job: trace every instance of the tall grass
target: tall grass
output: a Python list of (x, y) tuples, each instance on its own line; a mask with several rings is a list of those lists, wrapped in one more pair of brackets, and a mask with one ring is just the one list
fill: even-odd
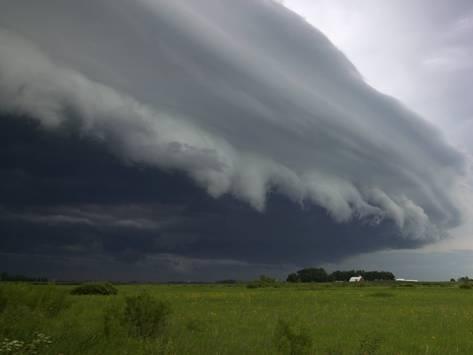
[(243, 285), (139, 285), (119, 286), (117, 295), (106, 297), (95, 295), (74, 296), (69, 294), (72, 287), (51, 285), (5, 284), (0, 286), (0, 344), (11, 345), (12, 340), (31, 345), (37, 334), (42, 334), (51, 342), (37, 349), (40, 354), (229, 354), (473, 354), (471, 335), (473, 329), (473, 293), (460, 289), (457, 284), (450, 286), (416, 285), (409, 288), (367, 284), (362, 288), (336, 284), (314, 285), (297, 285), (248, 289)]
[(298, 330), (286, 320), (279, 319), (276, 326), (274, 337), (274, 342), (278, 351), (283, 354), (296, 355), (304, 355), (312, 353), (312, 340), (309, 329), (304, 326), (300, 326)]

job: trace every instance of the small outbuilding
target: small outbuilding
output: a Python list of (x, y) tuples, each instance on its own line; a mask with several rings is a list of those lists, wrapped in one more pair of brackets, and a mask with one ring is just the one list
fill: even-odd
[(396, 281), (399, 282), (420, 282), (417, 280), (411, 279), (397, 278)]
[(350, 277), (349, 282), (359, 282), (363, 281), (363, 277), (360, 275), (361, 276), (356, 276)]

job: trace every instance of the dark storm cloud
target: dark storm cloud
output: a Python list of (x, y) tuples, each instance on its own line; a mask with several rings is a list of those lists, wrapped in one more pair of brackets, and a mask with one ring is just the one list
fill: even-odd
[(336, 224), (324, 209), (307, 204), (304, 208), (276, 192), (270, 195), (266, 211), (262, 213), (230, 196), (214, 199), (181, 174), (161, 171), (145, 165), (132, 165), (114, 158), (105, 144), (79, 136), (64, 128), (58, 131), (49, 131), (42, 128), (33, 120), (3, 115), (0, 121), (0, 132), (22, 132), (2, 137), (0, 144), (3, 164), (0, 170), (2, 204), (0, 223), (0, 250), (10, 255), (26, 254), (56, 258), (72, 258), (109, 257), (124, 263), (142, 262), (157, 257), (192, 267), (200, 260), (217, 266), (227, 259), (227, 269), (256, 264), (304, 264), (315, 260), (331, 262), (358, 252), (388, 247), (399, 248), (413, 247), (421, 243), (401, 237), (389, 222), (375, 225), (365, 222)]
[(367, 86), (351, 63), (319, 32), (281, 6), (269, 1), (186, 1), (144, 0), (136, 2), (102, 0), (91, 3), (72, 1), (0, 1), (0, 107), (3, 111), (1, 187), (2, 221), (2, 251), (60, 254), (75, 253), (102, 253), (128, 262), (153, 255), (269, 263), (293, 263), (314, 260), (329, 261), (360, 252), (387, 248), (414, 247), (443, 238), (447, 230), (461, 223), (461, 211), (456, 207), (457, 185), (464, 177), (464, 158), (449, 146), (437, 130), (394, 100)]

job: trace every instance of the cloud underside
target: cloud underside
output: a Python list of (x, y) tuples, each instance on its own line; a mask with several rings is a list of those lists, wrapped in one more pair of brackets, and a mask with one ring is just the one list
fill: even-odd
[[(201, 260), (217, 266), (228, 261), (235, 269), (247, 265), (296, 265), (336, 261), (359, 252), (388, 248), (411, 248), (421, 245), (426, 241), (401, 238), (394, 222), (387, 220), (376, 223), (362, 220), (350, 223), (336, 223), (326, 210), (313, 204), (302, 206), (282, 194), (274, 193), (269, 194), (266, 210), (262, 213), (229, 194), (215, 200), (183, 173), (166, 171), (152, 166), (124, 162), (111, 151), (106, 143), (82, 136), (73, 130), (52, 131), (41, 128), (36, 120), (2, 115), (0, 122), (0, 147), (2, 163), (0, 192), (4, 206), (0, 211), (0, 250), (9, 255), (22, 254), (62, 259), (75, 258), (112, 258), (126, 264), (146, 261), (157, 256), (180, 263), (186, 260)], [(13, 148), (15, 155), (8, 153)]]
[(278, 4), (268, 1), (244, 1), (232, 2), (143, 0), (137, 2), (100, 0), (91, 5), (73, 1), (1, 1), (0, 28), (0, 104), (2, 125), (13, 133), (3, 146), (2, 186), (4, 195), (3, 248), (16, 251), (18, 235), (28, 239), (33, 252), (54, 244), (52, 251), (123, 249), (125, 259), (154, 252), (205, 258), (276, 262), (336, 258), (368, 250), (416, 246), (437, 240), (460, 223), (461, 213), (457, 205), (457, 187), (464, 174), (464, 158), (447, 144), (437, 130), (396, 101), (369, 87), (348, 60), (321, 33)]

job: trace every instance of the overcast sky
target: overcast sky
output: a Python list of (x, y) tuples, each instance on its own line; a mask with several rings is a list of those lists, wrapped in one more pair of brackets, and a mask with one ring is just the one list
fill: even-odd
[(250, 278), (262, 272), (280, 276), (300, 266), (323, 265), (328, 267), (389, 269), (402, 277), (427, 279), (448, 278), (470, 273), (472, 219), (470, 162), (473, 149), (469, 137), (473, 108), (468, 94), (473, 71), (470, 61), (473, 7), (469, 2), (388, 1), (289, 1), (245, 0), (238, 1), (98, 0), (92, 4), (73, 1), (0, 0), (0, 121), (2, 136), (0, 251), (3, 256), (0, 267), (11, 272), (40, 272), (57, 278), (101, 278), (131, 280)]
[[(363, 0), (352, 2), (315, 0), (317, 1), (288, 0), (283, 3), (289, 8), (298, 13), (328, 36), (332, 42), (344, 52), (361, 72), (367, 82), (384, 92), (398, 98), (423, 117), (431, 121), (440, 128), (447, 137), (450, 143), (469, 155), (473, 154), (473, 142), (470, 137), (473, 127), (473, 103), (470, 98), (471, 86), (473, 75), (473, 41), (473, 3), (459, 0), (451, 2), (418, 0), (414, 1), (393, 1), (379, 2), (368, 0)], [(451, 231), (451, 238), (426, 248), (427, 251), (473, 250), (473, 226), (471, 218), (467, 218), (461, 227)], [(447, 251), (445, 258), (447, 263), (456, 262), (463, 266), (462, 259), (455, 261)], [(473, 269), (472, 265), (467, 263), (464, 268), (469, 272)], [(437, 258), (432, 258), (432, 264), (438, 263)]]

